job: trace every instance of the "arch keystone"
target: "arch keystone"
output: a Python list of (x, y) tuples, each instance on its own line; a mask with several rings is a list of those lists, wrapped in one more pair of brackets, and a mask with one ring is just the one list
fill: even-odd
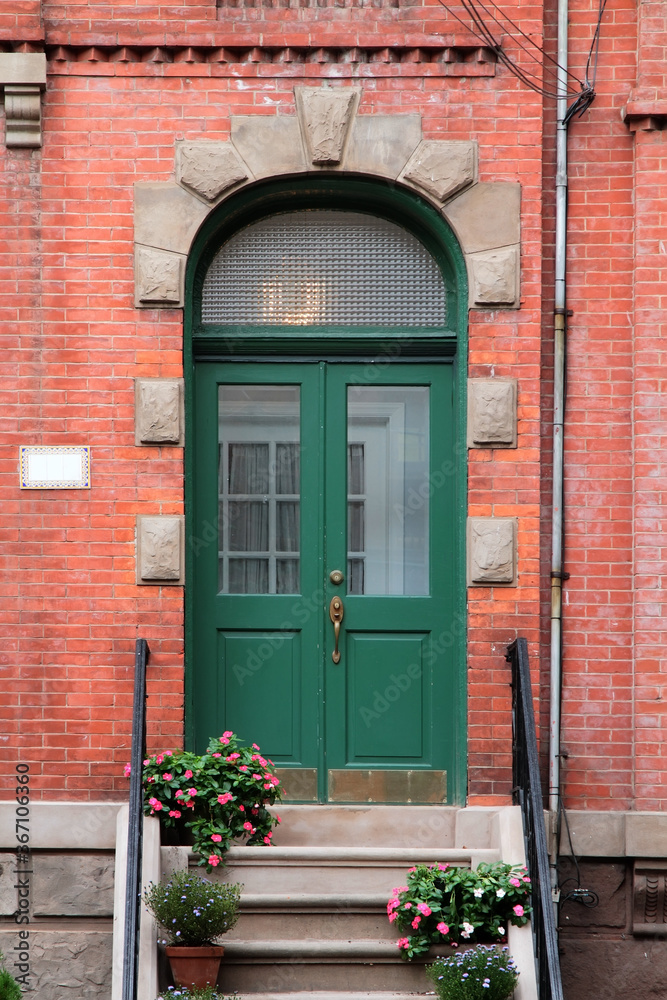
[(310, 162), (315, 165), (335, 165), (341, 162), (346, 139), (360, 101), (361, 88), (351, 87), (336, 89), (329, 87), (308, 87), (298, 86), (294, 88), (298, 119), (304, 143)]

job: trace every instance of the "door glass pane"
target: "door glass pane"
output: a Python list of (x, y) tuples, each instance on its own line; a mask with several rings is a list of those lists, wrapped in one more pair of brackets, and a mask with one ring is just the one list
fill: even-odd
[(426, 595), (429, 591), (428, 537), (429, 521), (429, 388), (414, 386), (391, 386), (379, 387), (349, 386), (348, 390), (347, 445), (348, 482), (347, 492), (348, 540), (348, 594)]
[(219, 390), (219, 471), (219, 591), (231, 594), (286, 594), (299, 592), (300, 506), (300, 393), (299, 386), (220, 385)]

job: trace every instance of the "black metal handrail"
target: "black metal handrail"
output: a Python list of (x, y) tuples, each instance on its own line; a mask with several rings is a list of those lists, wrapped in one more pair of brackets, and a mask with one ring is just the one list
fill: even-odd
[(142, 763), (145, 756), (146, 732), (146, 666), (150, 650), (145, 639), (137, 639), (135, 646), (135, 668), (131, 758), (126, 880), (122, 992), (122, 1000), (135, 1000), (137, 993), (139, 945), (140, 904), (142, 876), (142, 832), (143, 828)]
[(506, 657), (512, 668), (513, 708), (513, 795), (515, 803), (521, 805), (526, 856), (531, 878), (532, 904), (533, 908), (532, 925), (536, 959), (539, 999), (544, 1000), (563, 1000), (563, 994), (558, 951), (557, 931), (552, 900), (550, 871), (545, 828), (527, 644), (526, 638), (518, 638), (508, 648)]

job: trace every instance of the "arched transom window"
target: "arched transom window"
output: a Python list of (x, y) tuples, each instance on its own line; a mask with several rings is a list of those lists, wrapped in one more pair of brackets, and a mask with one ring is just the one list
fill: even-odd
[(278, 326), (334, 325), (339, 326), (442, 327), (446, 320), (446, 288), (438, 264), (426, 247), (412, 234), (389, 220), (360, 212), (313, 209), (274, 215), (239, 230), (217, 253), (208, 270), (203, 286), (202, 317), (203, 324)]

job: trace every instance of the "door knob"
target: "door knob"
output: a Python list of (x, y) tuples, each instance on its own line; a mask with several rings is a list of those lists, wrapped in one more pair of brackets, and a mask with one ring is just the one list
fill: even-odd
[(329, 578), (332, 584), (339, 585), (343, 582), (344, 578), (342, 571), (338, 570), (334, 570), (329, 574)]
[(341, 658), (341, 654), (339, 650), (340, 629), (343, 618), (344, 612), (343, 602), (339, 596), (334, 596), (330, 603), (329, 612), (330, 618), (334, 626), (334, 650), (332, 654), (332, 659), (334, 664), (338, 664)]

